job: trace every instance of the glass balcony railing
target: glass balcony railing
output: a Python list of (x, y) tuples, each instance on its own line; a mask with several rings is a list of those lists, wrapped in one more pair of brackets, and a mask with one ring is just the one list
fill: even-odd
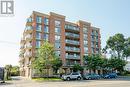
[(27, 22), (32, 22), (32, 18), (30, 16), (28, 19), (27, 17)]
[(26, 43), (26, 48), (31, 48), (32, 46), (29, 42), (27, 45)]
[(65, 50), (68, 51), (74, 51), (79, 52), (81, 50), (79, 48), (73, 47), (65, 47)]
[(70, 37), (79, 38), (79, 35), (78, 34), (70, 33), (65, 33), (65, 35)]
[(30, 52), (25, 52), (24, 55), (24, 57), (31, 57), (32, 55), (32, 53)]
[(79, 45), (79, 42), (78, 41), (70, 40), (66, 39), (66, 43), (77, 45)]
[(80, 56), (78, 54), (77, 56), (71, 55), (66, 55), (66, 58), (69, 59), (80, 59)]
[(23, 49), (24, 47), (23, 43), (20, 47), (20, 49)]
[(80, 66), (80, 63), (76, 62), (67, 62), (66, 65), (69, 66), (74, 66), (75, 64), (79, 64)]
[(79, 27), (70, 25), (65, 25), (65, 29), (72, 30), (79, 31)]
[(25, 37), (26, 41), (28, 39), (32, 39), (32, 35), (26, 35)]
[(26, 26), (26, 28), (24, 29), (28, 30), (32, 30), (34, 28), (31, 26)]

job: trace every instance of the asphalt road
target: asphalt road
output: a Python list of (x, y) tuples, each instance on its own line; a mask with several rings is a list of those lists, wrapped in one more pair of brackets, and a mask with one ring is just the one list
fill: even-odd
[(109, 79), (93, 80), (89, 80), (73, 81), (68, 81), (52, 82), (37, 82), (27, 79), (19, 77), (13, 77), (13, 80), (11, 81), (9, 81), (3, 84), (0, 83), (0, 87), (130, 87), (130, 77), (120, 77), (116, 79)]

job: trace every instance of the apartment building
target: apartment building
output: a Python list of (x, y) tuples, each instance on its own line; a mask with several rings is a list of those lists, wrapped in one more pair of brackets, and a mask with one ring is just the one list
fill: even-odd
[(33, 68), (32, 70), (30, 66), (33, 59), (34, 61), (36, 57), (37, 59), (37, 51), (38, 49), (44, 41), (49, 41), (49, 43), (54, 44), (55, 48), (55, 52), (58, 57), (62, 60), (63, 64), (62, 68), (66, 71), (67, 69), (75, 64), (78, 64), (83, 65), (83, 57), (84, 55), (93, 54), (99, 54), (100, 52), (101, 46), (100, 33), (100, 29), (92, 26), (91, 23), (90, 23), (83, 21), (80, 20), (76, 23), (69, 22), (65, 20), (65, 16), (61, 15), (52, 12), (51, 11), (49, 15), (42, 13), (34, 11), (33, 12), (27, 19), (25, 30), (24, 30), (20, 44), (21, 44), (20, 51), (19, 59), (20, 65), (20, 73), (22, 76), (31, 77), (33, 76)]

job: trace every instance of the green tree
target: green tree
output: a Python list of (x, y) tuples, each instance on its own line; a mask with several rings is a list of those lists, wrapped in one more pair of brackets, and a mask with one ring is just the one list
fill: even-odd
[(118, 33), (118, 34), (113, 35), (115, 36), (109, 37), (109, 40), (108, 38), (107, 43), (106, 48), (112, 50), (112, 52), (116, 52), (117, 53), (117, 57), (120, 58), (121, 58), (121, 57), (123, 54), (124, 47), (125, 43), (124, 45), (125, 41), (125, 39), (123, 34)]
[(12, 65), (5, 65), (5, 75), (6, 73), (5, 77), (8, 81), (9, 78), (10, 80), (11, 74)]
[(62, 66), (62, 60), (61, 60), (58, 58), (56, 56), (52, 62), (52, 67), (55, 74), (57, 74), (58, 69)]
[(84, 56), (84, 60), (86, 64), (87, 69), (92, 70), (95, 72), (96, 69), (101, 69), (102, 67), (103, 61), (100, 55), (93, 55), (95, 54), (92, 55)]
[(47, 42), (43, 42), (45, 43), (43, 44), (42, 45), (39, 49), (38, 58), (36, 58), (33, 62), (32, 66), (35, 70), (39, 72), (41, 76), (45, 71), (47, 72), (45, 73), (47, 77), (48, 75), (49, 77), (49, 70), (52, 66), (52, 61), (53, 61), (55, 57), (54, 46), (51, 44)]
[(80, 64), (75, 64), (73, 67), (73, 71), (75, 72), (79, 71), (83, 71), (83, 66), (79, 65)]
[(130, 37), (126, 39), (125, 43), (124, 52), (123, 50), (123, 55), (126, 59), (127, 61), (127, 59), (130, 55)]
[(109, 66), (112, 70), (113, 71), (118, 70), (116, 71), (122, 72), (124, 68), (125, 64), (126, 66), (126, 61), (122, 59), (118, 58), (117, 58), (113, 57), (115, 58), (110, 58), (109, 61)]
[(19, 66), (12, 66), (11, 71), (11, 76), (19, 76), (20, 71), (19, 70)]

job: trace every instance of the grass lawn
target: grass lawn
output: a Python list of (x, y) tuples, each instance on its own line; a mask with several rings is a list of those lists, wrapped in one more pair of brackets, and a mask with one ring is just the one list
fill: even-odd
[(63, 81), (59, 78), (33, 78), (32, 80), (40, 82), (45, 81)]
[(130, 74), (125, 75), (128, 76), (130, 76)]

